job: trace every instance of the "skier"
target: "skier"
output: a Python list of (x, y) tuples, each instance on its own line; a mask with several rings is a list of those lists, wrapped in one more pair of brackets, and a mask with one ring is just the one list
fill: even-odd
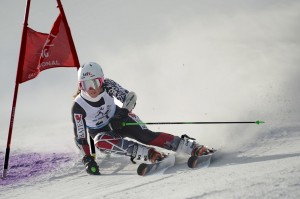
[[(144, 125), (124, 126), (122, 122), (141, 122), (138, 116), (133, 113), (132, 111), (136, 104), (137, 97), (134, 92), (130, 92), (111, 79), (105, 78), (101, 66), (95, 62), (90, 62), (81, 66), (78, 71), (78, 77), (79, 89), (72, 108), (72, 116), (74, 127), (75, 141), (83, 155), (82, 161), (85, 167), (87, 173), (96, 175), (100, 174), (98, 165), (91, 154), (88, 140), (88, 133), (93, 139), (96, 147), (102, 152), (114, 153), (129, 156), (133, 162), (137, 161), (141, 162), (152, 163), (162, 160), (165, 155), (156, 150), (153, 146), (160, 147), (165, 149), (188, 154), (192, 156), (201, 156), (209, 151), (206, 147), (197, 143), (192, 139), (185, 135), (181, 137), (162, 132), (154, 132), (150, 130)], [(114, 101), (114, 97), (123, 103), (122, 107), (117, 106)], [(132, 139), (137, 141), (139, 142), (132, 141)]]

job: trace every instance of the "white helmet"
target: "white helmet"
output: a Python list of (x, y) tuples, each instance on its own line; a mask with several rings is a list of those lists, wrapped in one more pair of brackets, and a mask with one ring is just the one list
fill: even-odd
[(84, 64), (79, 68), (78, 73), (78, 82), (88, 80), (99, 78), (104, 78), (104, 75), (102, 69), (100, 65), (94, 62), (89, 62)]
[(102, 86), (102, 84), (104, 80), (104, 75), (101, 66), (98, 64), (93, 62), (89, 62), (84, 64), (79, 68), (78, 73), (78, 80), (80, 88), (84, 90), (88, 90), (91, 85), (94, 89), (95, 88), (99, 86)]

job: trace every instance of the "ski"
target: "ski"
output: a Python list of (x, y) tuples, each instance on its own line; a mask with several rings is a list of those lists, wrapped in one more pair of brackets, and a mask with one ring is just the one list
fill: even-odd
[(175, 155), (173, 154), (169, 154), (168, 156), (161, 161), (152, 164), (142, 163), (138, 166), (137, 170), (137, 174), (141, 176), (151, 175), (151, 174), (159, 172), (163, 172), (170, 167), (174, 166), (175, 164)]
[(200, 156), (191, 156), (188, 160), (187, 165), (188, 163), (188, 167), (193, 168), (195, 168), (199, 166), (206, 167), (208, 167), (210, 164), (212, 156), (216, 153), (217, 150), (213, 149), (211, 149), (208, 154)]
[[(142, 163), (138, 166), (137, 170), (137, 174), (141, 176), (146, 176), (151, 175), (155, 173), (162, 173), (167, 169), (175, 165), (175, 154), (169, 154), (168, 156), (161, 161), (152, 164), (150, 163)], [(213, 149), (210, 149), (208, 154), (200, 156), (192, 156), (189, 158), (187, 163), (188, 167), (193, 168), (201, 167), (202, 168), (209, 167), (212, 157), (215, 154), (217, 150)]]

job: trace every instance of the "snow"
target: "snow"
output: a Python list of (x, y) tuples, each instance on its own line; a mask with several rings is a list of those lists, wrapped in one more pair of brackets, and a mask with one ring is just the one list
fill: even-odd
[(160, 173), (149, 176), (143, 177), (136, 175), (136, 171), (137, 165), (132, 164), (128, 158), (120, 156), (98, 154), (98, 161), (102, 175), (100, 176), (90, 176), (86, 174), (78, 156), (71, 155), (72, 159), (60, 164), (60, 168), (29, 179), (24, 182), (18, 182), (0, 187), (1, 194), (1, 198), (123, 198), (298, 198), (300, 195), (300, 183), (299, 179), (300, 173), (300, 125), (293, 125), (273, 129), (258, 136), (243, 145), (245, 146), (229, 150), (224, 147), (216, 154), (209, 168), (189, 169), (185, 163), (186, 159), (181, 156), (176, 157), (178, 160), (175, 166), (168, 169), (162, 174)]
[[(88, 199), (92, 198), (189, 198), (300, 198), (300, 82), (299, 51), (300, 53), (299, 30), (300, 4), (298, 0), (247, 0), (243, 1), (203, 0), (178, 1), (174, 0), (156, 1), (96, 1), (64, 0), (63, 3), (78, 54), (81, 62), (98, 61), (104, 68), (106, 77), (112, 78), (125, 87), (137, 93), (138, 101), (134, 112), (146, 122), (199, 121), (247, 121), (264, 120), (266, 124), (212, 125), (184, 125), (148, 126), (151, 130), (169, 132), (176, 135), (186, 134), (197, 139), (199, 143), (219, 149), (209, 168), (189, 169), (186, 164), (187, 156), (177, 156), (176, 165), (163, 173), (142, 177), (136, 174), (137, 165), (132, 164), (128, 157), (97, 153), (97, 159), (102, 175), (98, 176), (87, 175), (81, 162), (81, 156), (74, 142), (72, 126), (70, 116), (71, 98), (76, 89), (77, 81), (76, 71), (68, 69), (53, 69), (42, 72), (39, 77), (20, 86), (12, 139), (9, 169), (7, 179), (0, 181), (0, 199), (17, 198), (53, 198), (57, 199), (72, 198)], [(16, 12), (1, 12), (0, 22), (3, 29), (1, 38), (0, 65), (7, 66), (5, 72), (1, 73), (0, 136), (0, 174), (2, 172), (14, 83), (25, 4), (18, 4), (16, 0), (5, 1), (1, 9), (8, 8)], [(31, 27), (43, 32), (49, 31), (56, 16), (55, 1), (40, 2), (31, 1), (32, 11), (29, 23)]]

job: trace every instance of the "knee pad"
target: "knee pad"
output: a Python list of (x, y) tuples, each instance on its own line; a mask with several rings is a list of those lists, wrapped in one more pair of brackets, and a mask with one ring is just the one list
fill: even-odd
[(121, 138), (120, 137), (116, 137), (106, 134), (99, 134), (95, 136), (94, 141), (95, 145), (98, 149), (102, 151), (113, 150), (113, 149), (118, 143)]

